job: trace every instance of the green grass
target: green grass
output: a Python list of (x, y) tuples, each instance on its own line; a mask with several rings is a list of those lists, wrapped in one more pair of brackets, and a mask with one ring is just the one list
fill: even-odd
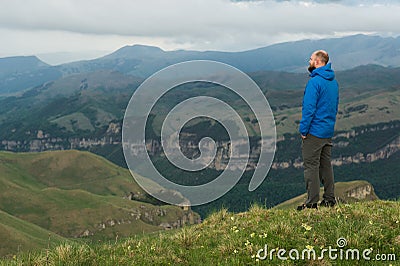
[[(20, 254), (11, 259), (3, 260), (0, 264), (5, 265), (40, 265), (46, 261), (47, 265), (400, 265), (400, 201), (373, 201), (348, 204), (340, 204), (333, 208), (307, 209), (301, 212), (291, 209), (284, 210), (278, 209), (266, 209), (257, 205), (252, 206), (247, 212), (235, 214), (223, 209), (210, 215), (202, 224), (185, 227), (181, 229), (111, 241), (106, 243), (88, 244), (71, 243), (60, 245), (45, 251)], [(323, 248), (339, 249), (336, 254), (340, 255), (340, 250), (359, 249), (361, 256), (364, 249), (371, 249), (370, 257), (374, 259), (377, 254), (395, 254), (397, 261), (388, 261), (381, 264), (376, 261), (356, 260), (345, 260), (345, 254), (341, 259), (331, 260), (328, 253), (320, 260), (279, 260), (275, 252), (272, 260), (268, 257), (265, 261), (257, 258), (257, 252), (261, 249), (268, 245), (268, 250), (277, 248), (286, 250), (286, 258), (290, 249), (297, 249), (300, 253), (306, 249), (314, 249), (318, 258)], [(345, 238), (347, 242), (346, 247), (338, 248), (337, 243), (338, 238)]]
[(17, 186), (21, 188), (38, 189), (42, 189), (48, 187), (54, 187), (67, 190), (76, 189), (81, 189), (99, 195), (118, 195), (123, 196), (130, 191), (143, 194), (143, 190), (136, 184), (128, 170), (117, 166), (102, 157), (90, 153), (72, 150), (66, 151), (56, 151), (36, 153), (20, 153), (0, 152), (0, 168), (1, 172), (0, 177), (0, 182), (5, 182), (13, 186)]
[(46, 248), (51, 244), (52, 247), (59, 245), (63, 243), (67, 243), (70, 241), (58, 235), (33, 224), (17, 218), (7, 213), (0, 210), (0, 239), (3, 241), (0, 241), (0, 256), (15, 253), (16, 251), (25, 250), (25, 251), (32, 250), (36, 250)]
[(90, 120), (83, 113), (77, 112), (72, 114), (71, 114), (55, 119), (49, 122), (55, 123), (60, 127), (64, 127), (65, 129), (69, 131), (73, 131), (78, 129), (82, 130), (86, 130), (93, 131), (94, 129), (93, 125), (92, 125)]

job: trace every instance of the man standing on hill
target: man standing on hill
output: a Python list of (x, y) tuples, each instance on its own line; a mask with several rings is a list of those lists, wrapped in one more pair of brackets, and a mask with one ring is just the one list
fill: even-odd
[(331, 163), (331, 156), (332, 140), (338, 107), (339, 96), (338, 87), (334, 72), (330, 66), (328, 52), (321, 50), (314, 52), (311, 56), (308, 69), (311, 77), (306, 86), (304, 93), (302, 112), (302, 117), (299, 129), (302, 139), (302, 152), (304, 164), (304, 175), (308, 197), (306, 201), (303, 205), (298, 206), (297, 210), (302, 210), (306, 208), (316, 208), (319, 200), (320, 180), (324, 186), (324, 190), (323, 199), (319, 206), (334, 206), (336, 202), (334, 194), (334, 182), (333, 169)]

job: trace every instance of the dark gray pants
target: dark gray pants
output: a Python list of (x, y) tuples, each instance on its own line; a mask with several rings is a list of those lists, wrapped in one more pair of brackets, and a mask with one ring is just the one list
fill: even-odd
[(334, 189), (334, 182), (333, 169), (331, 163), (331, 156), (332, 142), (331, 138), (319, 138), (309, 134), (302, 142), (302, 151), (304, 166), (304, 177), (308, 196), (305, 204), (311, 204), (319, 202), (320, 182), (324, 185), (324, 190), (323, 199), (326, 201), (335, 202)]

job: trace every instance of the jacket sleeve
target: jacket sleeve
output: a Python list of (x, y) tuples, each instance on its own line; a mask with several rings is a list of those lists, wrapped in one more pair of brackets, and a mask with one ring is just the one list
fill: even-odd
[(301, 135), (306, 136), (309, 132), (310, 126), (315, 114), (316, 110), (318, 95), (318, 90), (317, 86), (313, 81), (313, 79), (310, 79), (306, 86), (304, 93), (302, 111), (302, 118), (300, 122), (300, 124), (299, 131)]

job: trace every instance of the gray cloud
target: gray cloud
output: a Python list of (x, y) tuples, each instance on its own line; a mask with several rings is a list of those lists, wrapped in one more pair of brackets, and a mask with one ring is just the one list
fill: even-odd
[[(183, 0), (88, 0), (84, 1), (72, 0), (35, 0), (0, 1), (0, 33), (3, 41), (0, 51), (0, 56), (11, 53), (15, 49), (15, 54), (59, 51), (98, 50), (113, 50), (123, 45), (137, 43), (158, 45), (166, 49), (176, 49), (180, 48), (193, 49), (243, 50), (267, 45), (276, 42), (308, 38), (318, 38), (332, 36), (340, 36), (358, 32), (388, 35), (398, 35), (400, 22), (400, 4), (396, 1), (370, 1), (344, 0), (332, 1), (316, 0), (312, 1), (282, 0), (246, 1), (212, 0), (195, 1)], [(29, 37), (29, 41), (22, 36)]]

